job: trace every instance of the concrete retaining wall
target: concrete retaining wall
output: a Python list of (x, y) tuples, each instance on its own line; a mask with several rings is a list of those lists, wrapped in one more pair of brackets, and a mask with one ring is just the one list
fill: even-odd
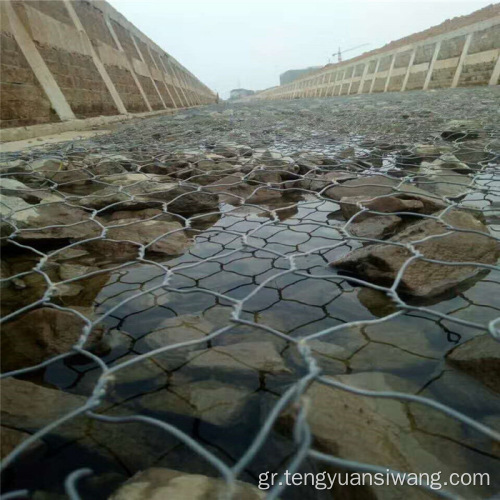
[(124, 115), (188, 107), (215, 102), (215, 94), (177, 61), (150, 40), (105, 1), (69, 0), (0, 0), (1, 87), (0, 126), (4, 128), (43, 124), (102, 116)]
[(500, 4), (495, 4), (475, 12), (468, 16), (459, 17), (425, 31), (391, 43), (381, 48), (344, 62), (326, 66), (321, 69), (308, 74), (289, 84), (271, 88), (256, 94), (252, 99), (292, 99), (304, 97), (325, 97), (369, 93), (481, 85), (498, 85), (500, 73)]

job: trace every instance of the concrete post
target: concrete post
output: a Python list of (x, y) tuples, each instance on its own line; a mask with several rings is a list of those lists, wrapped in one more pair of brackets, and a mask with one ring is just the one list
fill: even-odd
[(184, 83), (186, 90), (190, 92), (190, 98), (192, 102), (192, 105), (196, 105), (199, 104), (196, 94), (191, 84), (191, 81), (189, 77), (189, 73), (188, 70), (184, 71), (184, 69), (179, 69), (181, 76), (182, 80)]
[[(160, 61), (164, 69), (165, 73), (170, 79), (171, 84), (176, 95), (180, 107), (185, 107), (185, 105), (182, 100), (182, 98), (178, 90), (177, 86), (174, 82), (173, 76), (172, 72), (167, 69), (168, 63), (168, 58), (166, 63), (165, 63), (160, 56)], [(178, 107), (177, 104), (176, 107)]]
[(409, 78), (411, 70), (412, 67), (414, 62), (417, 50), (417, 47), (415, 47), (411, 55), (409, 63), (403, 82), (401, 89), (401, 92), (405, 91)]
[(435, 48), (428, 70), (424, 84), (423, 89), (423, 90), (427, 90), (431, 79), (434, 66), (438, 56), (441, 44), (441, 40), (439, 40), (436, 44)]
[(130, 61), (121, 44), (112, 26), (112, 24), (108, 16), (104, 15), (105, 22), (116, 45), (119, 51), (123, 53), (128, 69), (131, 74), (138, 89), (145, 103), (148, 110), (152, 112), (152, 108), (142, 87), (135, 73), (132, 62)]
[(127, 111), (121, 98), (117, 91), (104, 66), (94, 48), (72, 4), (69, 0), (63, 0), (69, 15), (71, 18), (75, 27), (79, 32), (83, 41), (90, 53), (93, 61), (111, 96), (119, 113), (122, 114), (127, 114)]
[(471, 42), (472, 37), (472, 33), (469, 33), (466, 38), (466, 40), (461, 54), (458, 63), (454, 76), (451, 86), (451, 88), (456, 88), (458, 84), (467, 53)]
[(352, 75), (349, 85), (347, 93), (347, 95), (350, 95), (352, 85), (354, 80), (355, 75), (355, 71), (356, 69), (354, 65)]
[(359, 88), (358, 89), (357, 94), (361, 94), (362, 92), (362, 91), (368, 70), (369, 64), (369, 62), (366, 62), (364, 67), (362, 76), (360, 82)]
[(17, 15), (10, 1), (6, 1), (4, 5), (13, 35), (29, 65), (46, 94), (50, 102), (52, 107), (62, 121), (76, 119), (74, 114), (65, 97), (45, 62), (38, 52), (36, 46)]
[[(165, 89), (175, 109), (176, 107), (177, 109), (177, 105), (175, 102), (166, 82), (165, 78), (165, 74), (164, 70), (159, 67), (154, 57), (150, 47), (147, 45), (150, 57), (153, 61), (157, 70), (161, 73), (163, 82), (165, 87)], [(161, 63), (161, 59), (159, 55), (160, 61)]]
[(380, 57), (377, 61), (376, 68), (375, 68), (372, 80), (370, 87), (369, 93), (371, 94), (373, 91), (375, 85), (376, 77), (377, 76), (380, 65), (380, 64), (382, 57)]
[(185, 93), (174, 66), (171, 61), (167, 58), (167, 64), (169, 67), (172, 75), (175, 79), (177, 83), (176, 86), (182, 95), (185, 104), (184, 105), (185, 107), (189, 107), (190, 105), (189, 101)]
[(147, 70), (147, 72), (152, 83), (165, 110), (167, 107), (159, 90), (153, 77), (149, 67), (145, 60), (145, 59), (137, 43), (134, 35), (130, 34), (132, 41), (141, 60), (145, 66)]
[(392, 74), (393, 69), (395, 64), (396, 54), (395, 52), (392, 56), (392, 58), (390, 66), (386, 80), (384, 88), (384, 93), (387, 92)]
[(498, 55), (496, 63), (489, 81), (488, 85), (492, 86), (493, 85), (497, 85), (499, 81), (500, 75), (500, 48), (498, 51)]

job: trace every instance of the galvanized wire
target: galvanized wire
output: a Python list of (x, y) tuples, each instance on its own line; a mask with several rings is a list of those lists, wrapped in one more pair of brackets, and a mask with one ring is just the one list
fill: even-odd
[[(57, 157), (62, 163), (69, 162), (77, 172), (84, 173), (94, 186), (113, 187), (127, 198), (91, 209), (82, 204), (83, 197), (67, 193), (72, 181), (55, 183), (53, 172), (43, 175), (35, 171), (11, 169), (2, 177), (41, 183), (36, 192), (59, 195), (60, 201), (44, 202), (43, 207), (61, 205), (85, 210), (89, 218), (75, 223), (60, 223), (33, 228), (22, 227), (22, 214), (42, 205), (34, 205), (9, 212), (3, 220), (13, 230), (1, 240), (20, 251), (32, 252), (40, 261), (32, 268), (0, 280), (5, 287), (34, 273), (44, 280), (45, 290), (42, 296), (7, 313), (1, 321), (8, 323), (41, 306), (73, 314), (82, 321), (81, 335), (70, 350), (39, 363), (2, 374), (1, 379), (30, 375), (76, 355), (83, 356), (99, 370), (100, 374), (84, 404), (33, 433), (4, 460), (2, 469), (14, 469), (32, 445), (42, 440), (63, 424), (80, 417), (115, 425), (136, 422), (159, 429), (177, 439), (212, 466), (228, 484), (227, 497), (233, 497), (236, 481), (264, 446), (279, 417), (288, 408), (296, 408), (292, 437), (296, 451), (287, 459), (286, 470), (296, 472), (308, 458), (342, 469), (385, 474), (404, 474), (388, 468), (333, 456), (315, 449), (307, 417), (314, 409), (306, 394), (312, 382), (367, 398), (381, 398), (414, 403), (433, 409), (467, 426), (488, 439), (500, 441), (500, 432), (447, 405), (426, 397), (390, 390), (381, 391), (360, 389), (323, 374), (311, 345), (312, 340), (334, 339), (336, 333), (352, 328), (386, 323), (409, 313), (419, 313), (476, 331), (488, 331), (493, 338), (500, 341), (499, 318), (484, 323), (459, 318), (426, 305), (416, 305), (400, 293), (400, 285), (407, 267), (419, 260), (447, 266), (470, 266), (487, 271), (499, 271), (498, 266), (475, 262), (456, 262), (426, 258), (419, 250), (419, 244), (458, 232), (500, 240), (494, 230), (490, 234), (451, 226), (444, 218), (451, 209), (474, 211), (488, 217), (500, 195), (498, 163), (498, 152), (488, 145), (498, 138), (496, 131), (486, 130), (485, 151), (491, 158), (480, 162), (468, 176), (470, 182), (465, 186), (447, 179), (429, 178), (422, 185), (422, 174), (397, 168), (381, 169), (369, 163), (362, 169), (357, 168), (355, 160), (312, 166), (304, 173), (293, 172), (294, 185), (288, 180), (270, 183), (253, 177), (255, 173), (270, 171), (287, 176), (300, 159), (296, 157), (288, 166), (263, 166), (251, 156), (240, 156), (237, 161), (245, 173), (239, 181), (223, 179), (235, 169), (199, 171), (195, 169), (199, 160), (187, 161), (188, 166), (174, 169), (175, 177), (168, 176), (168, 187), (157, 186), (162, 194), (180, 188), (189, 188), (199, 194), (213, 195), (213, 186), (219, 186), (217, 194), (236, 200), (209, 212), (188, 215), (172, 212), (171, 207), (186, 195), (181, 193), (161, 203), (161, 213), (143, 219), (104, 225), (100, 218), (107, 210), (127, 210), (127, 203), (143, 200), (136, 190), (149, 181), (158, 181), (157, 175), (148, 173), (145, 177), (129, 184), (117, 184), (94, 173), (86, 160), (93, 154), (121, 154), (131, 158), (128, 173), (141, 173), (149, 167), (180, 158), (183, 154), (165, 153), (165, 143), (143, 139), (143, 131), (152, 131), (163, 119), (155, 118), (151, 123), (129, 126), (107, 137), (38, 149), (4, 157), (8, 160), (24, 159), (28, 167), (37, 159)], [(166, 353), (220, 339), (236, 325), (248, 326), (297, 347), (306, 372), (298, 375), (278, 399), (245, 452), (231, 466), (201, 442), (172, 423), (142, 414), (108, 415), (100, 411), (118, 375), (140, 363)], [(388, 214), (438, 221), (446, 228), (445, 232), (408, 243), (383, 240), (384, 244), (403, 248), (410, 253), (390, 286), (382, 286), (359, 277), (336, 273), (325, 265), (321, 270), (305, 271), (297, 263), (300, 259), (346, 248), (358, 248), (364, 243), (381, 243), (381, 239), (356, 236), (350, 232), (353, 224), (366, 215), (389, 215), (358, 203), (360, 210), (344, 222), (322, 222), (306, 215), (300, 222), (314, 227), (308, 232), (309, 240), (314, 231), (331, 231), (331, 242), (305, 250), (282, 251), (259, 244), (259, 232), (267, 227), (276, 229), (281, 224), (280, 213), (288, 209), (309, 208), (312, 214), (319, 213), (322, 203), (341, 205), (327, 196), (328, 189), (340, 185), (334, 180), (318, 190), (304, 188), (305, 182), (330, 171), (354, 174), (357, 178), (377, 176), (397, 181), (390, 193), (369, 198), (378, 200), (399, 193), (416, 184), (424, 188), (437, 184), (458, 185), (471, 195), (481, 195), (486, 205), (480, 208), (468, 206), (464, 196), (449, 198), (428, 192), (428, 197), (445, 203), (448, 207), (439, 213), (393, 212)], [(186, 295), (201, 293), (211, 296), (232, 310), (227, 324), (198, 339), (164, 345), (111, 365), (87, 348), (89, 337), (95, 327), (112, 318), (119, 309), (144, 297), (152, 297), (155, 292), (171, 292)], [(396, 312), (374, 319), (352, 320), (297, 337), (274, 326), (250, 320), (244, 314), (246, 304), (276, 279), (293, 276), (311, 280), (324, 280), (369, 288), (385, 293), (397, 307)], [(160, 279), (100, 310), (92, 320), (77, 309), (57, 303), (57, 290), (83, 279), (125, 271), (136, 265), (153, 266), (160, 272)], [(239, 299), (214, 287), (198, 285), (188, 288), (176, 285), (175, 279), (210, 262), (219, 263), (242, 252), (258, 258), (273, 258), (282, 263), (277, 272), (257, 282), (254, 275), (254, 288)], [(114, 241), (135, 246), (136, 258), (55, 282), (48, 273), (47, 264), (63, 252), (95, 241)], [(156, 242), (172, 240), (177, 233), (187, 234), (203, 244), (213, 236), (227, 238), (222, 251), (206, 257), (173, 264), (150, 257), (151, 248)], [(18, 241), (18, 235), (84, 225), (91, 221), (100, 234), (73, 241), (53, 250)], [(109, 230), (159, 220), (165, 215), (172, 215), (182, 226), (159, 235), (144, 244), (128, 239), (113, 240), (108, 236)], [(87, 468), (77, 470), (62, 480), (69, 499), (79, 499), (78, 487), (92, 471)], [(263, 191), (303, 197), (287, 201), (285, 207), (249, 200)], [(227, 228), (220, 224), (199, 228), (198, 223), (211, 214), (224, 219), (234, 218), (236, 222)], [(243, 207), (265, 215), (267, 221), (239, 229), (238, 222), (249, 222)], [(421, 489), (443, 498), (458, 498), (453, 492), (433, 489), (423, 483)], [(268, 499), (283, 495), (284, 486), (276, 484), (267, 494)], [(1, 499), (26, 497), (26, 491), (5, 492)], [(198, 126), (199, 135), (210, 134), (210, 126)], [(252, 187), (243, 194), (231, 190), (242, 186)], [(455, 151), (464, 144), (458, 141), (449, 143)], [(187, 132), (173, 132), (177, 141), (181, 140)], [(387, 188), (387, 184), (372, 182), (373, 187)], [(204, 179), (220, 178), (211, 183), (209, 189)], [(198, 148), (200, 154), (210, 151)], [(88, 196), (101, 196), (98, 191)], [(443, 143), (435, 137), (434, 143)]]

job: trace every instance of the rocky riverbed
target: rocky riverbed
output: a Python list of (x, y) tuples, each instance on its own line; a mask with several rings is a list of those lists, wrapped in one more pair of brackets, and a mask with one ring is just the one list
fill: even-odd
[[(271, 423), (239, 473), (234, 498), (264, 498), (257, 488), (259, 473), (283, 471), (300, 455), (299, 472), (342, 471), (307, 450), (316, 450), (335, 457), (413, 473), (441, 472), (443, 482), (450, 473), (490, 473), (489, 486), (445, 486), (452, 494), (485, 499), (500, 489), (500, 397), (500, 324), (499, 217), (500, 91), (497, 87), (303, 100), (222, 104), (126, 123), (107, 135), (5, 154), (1, 157), (2, 267), (2, 372), (14, 372), (2, 380), (2, 457), (14, 453), (4, 473), (4, 491), (29, 489), (28, 498), (63, 499), (65, 478), (76, 469), (89, 468), (94, 472), (77, 481), (82, 498), (128, 500), (139, 498), (211, 498), (223, 490), (222, 468), (236, 466), (267, 423)], [(336, 487), (337, 498), (430, 498), (430, 494), (410, 487), (364, 486)], [(399, 392), (443, 403), (473, 420), (473, 425), (425, 405), (398, 398), (382, 399), (353, 393), (349, 388)], [(286, 488), (279, 498), (331, 499), (332, 493), (305, 486)], [(210, 460), (192, 447), (187, 437), (204, 448)], [(312, 441), (307, 445), (306, 421)]]

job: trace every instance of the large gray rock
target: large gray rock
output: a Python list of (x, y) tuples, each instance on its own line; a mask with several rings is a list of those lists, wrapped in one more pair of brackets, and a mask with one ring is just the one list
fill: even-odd
[(123, 174), (127, 172), (125, 168), (118, 163), (111, 161), (104, 161), (89, 167), (86, 169), (91, 173), (96, 176), (106, 176), (118, 174)]
[[(136, 400), (147, 412), (162, 413), (174, 413), (202, 420), (209, 423), (222, 426), (233, 425), (243, 418), (245, 406), (258, 388), (258, 379), (252, 387), (248, 387), (241, 384), (224, 383), (216, 380), (206, 379), (207, 380), (193, 381), (172, 385), (168, 389), (163, 389), (141, 397)], [(177, 373), (174, 382), (183, 378), (183, 373)]]
[(131, 209), (135, 210), (158, 207), (167, 202), (167, 210), (172, 213), (184, 215), (190, 215), (200, 212), (218, 209), (218, 197), (211, 193), (197, 190), (191, 187), (179, 186), (177, 184), (145, 181), (134, 185), (126, 186), (121, 190), (119, 186), (111, 186), (101, 190), (90, 196), (77, 199), (79, 205), (93, 209), (105, 209), (112, 211)]
[(354, 372), (375, 371), (377, 370), (382, 371), (416, 370), (421, 369), (424, 361), (419, 352), (413, 353), (407, 350), (398, 348), (394, 345), (387, 343), (369, 342), (365, 347), (354, 354), (350, 361), (350, 367)]
[[(86, 397), (66, 393), (61, 391), (40, 386), (31, 382), (9, 378), (0, 381), (1, 391), (1, 413), (2, 425), (18, 430), (31, 433), (35, 432), (73, 411), (83, 406), (88, 401)], [(85, 429), (85, 418), (77, 417), (50, 432), (61, 437), (75, 439), (83, 436)]]
[(37, 171), (48, 172), (55, 172), (61, 170), (67, 166), (66, 162), (64, 162), (61, 158), (55, 157), (44, 157), (46, 158), (41, 158), (34, 160), (30, 162), (30, 166), (33, 170)]
[(485, 334), (474, 338), (460, 345), (451, 351), (447, 356), (447, 361), (458, 368), (478, 379), (494, 391), (500, 391), (500, 341), (494, 339), (491, 335)]
[(64, 203), (55, 202), (57, 203), (45, 203), (38, 205), (31, 211), (21, 211), (22, 219), (16, 218), (16, 221), (21, 229), (15, 236), (16, 240), (22, 242), (34, 242), (48, 240), (80, 240), (92, 238), (101, 235), (102, 229), (98, 223), (90, 219), (90, 214), (83, 210), (76, 208)]
[[(89, 257), (84, 257), (80, 260), (73, 261), (72, 259), (57, 261), (63, 254), (62, 252), (54, 255), (54, 259), (48, 260), (43, 267), (43, 272), (54, 283), (58, 284), (51, 289), (51, 300), (55, 303), (66, 306), (76, 306), (88, 308), (93, 307), (95, 298), (109, 279), (109, 274), (105, 272), (98, 273), (91, 276), (86, 276), (98, 270)], [(44, 276), (32, 269), (38, 264), (38, 259), (21, 257), (9, 259), (9, 264), (4, 260), (2, 267), (3, 278), (10, 278), (2, 284), (2, 297), (1, 306), (3, 315), (8, 314), (22, 307), (27, 306), (41, 299), (48, 290), (49, 285)], [(76, 280), (64, 283), (62, 281), (71, 280), (77, 278)]]
[[(213, 325), (199, 316), (189, 315), (183, 315), (165, 320), (153, 331), (136, 342), (135, 349), (140, 353), (148, 352), (162, 347), (173, 346), (180, 343), (192, 341), (201, 340), (211, 332)], [(199, 351), (201, 347), (206, 347), (206, 343), (201, 342), (184, 347), (179, 347), (157, 354), (151, 358), (164, 369), (168, 371), (174, 370), (186, 363), (189, 353), (193, 351)]]
[(0, 192), (4, 195), (20, 198), (31, 204), (39, 203), (42, 200), (50, 197), (54, 199), (56, 196), (48, 190), (36, 190), (15, 179), (7, 178), (1, 178)]
[(466, 175), (456, 172), (452, 169), (448, 168), (442, 168), (441, 163), (431, 162), (433, 163), (422, 162), (420, 169), (420, 173), (424, 175), (417, 177), (418, 186), (438, 196), (443, 196), (453, 198), (462, 196), (470, 191), (472, 179)]
[(394, 194), (400, 192), (417, 194), (428, 197), (429, 193), (410, 184), (404, 184), (399, 187), (400, 181), (382, 176), (371, 176), (369, 177), (364, 177), (344, 182), (340, 185), (327, 189), (324, 194), (329, 197), (335, 200), (340, 200), (344, 197), (354, 197), (363, 196), (368, 199), (379, 196)]
[[(191, 474), (164, 468), (151, 468), (136, 474), (116, 491), (109, 500), (214, 500), (223, 498), (228, 489), (225, 481), (198, 474)], [(259, 500), (265, 498), (265, 492), (247, 483), (236, 481), (233, 497), (242, 500)]]
[[(434, 235), (438, 235), (450, 232), (444, 225), (433, 219), (426, 219), (408, 227), (382, 244), (373, 245), (355, 250), (344, 257), (332, 262), (331, 265), (354, 273), (367, 281), (384, 285), (392, 285), (400, 269), (413, 254), (405, 247), (388, 243), (406, 244)], [(499, 252), (498, 244), (488, 236), (488, 228), (467, 212), (451, 210), (442, 219), (455, 228), (483, 232), (485, 236), (463, 232), (454, 231), (441, 237), (429, 239), (416, 245), (416, 249), (426, 258), (451, 262), (474, 262), (495, 265)], [(472, 266), (453, 266), (428, 262), (418, 259), (407, 267), (400, 283), (400, 291), (413, 295), (431, 297), (442, 293), (477, 275), (482, 269)]]
[[(123, 220), (113, 220), (113, 226), (117, 225), (118, 227), (112, 227), (108, 229), (106, 237), (113, 240), (125, 240), (134, 242), (143, 245), (149, 245), (146, 250), (171, 256), (181, 255), (189, 246), (190, 242), (182, 230), (182, 225), (176, 222), (171, 222), (151, 220), (146, 220), (134, 222), (128, 219)], [(160, 237), (157, 241), (153, 241)]]
[[(413, 194), (402, 193), (378, 198), (373, 198), (369, 196), (343, 197), (340, 201), (342, 214), (345, 219), (349, 219), (361, 210), (360, 205), (374, 212), (392, 213), (397, 212), (406, 212), (430, 214), (446, 208), (446, 204), (436, 199), (430, 197)], [(355, 219), (358, 223), (371, 215), (368, 213), (362, 213)]]
[(249, 184), (254, 185), (265, 184), (278, 185), (282, 182), (282, 178), (278, 172), (271, 170), (272, 171), (256, 169), (249, 174), (248, 175), (247, 180)]
[(265, 342), (244, 342), (223, 346), (219, 346), (201, 351), (193, 351), (190, 355), (190, 360), (189, 367), (195, 369), (200, 369), (220, 371), (231, 373), (252, 370), (267, 372), (274, 374), (285, 373), (291, 372), (285, 365), (283, 360), (274, 343)]
[(444, 144), (416, 144), (413, 148), (413, 152), (417, 155), (423, 158), (429, 158), (436, 157), (442, 154), (451, 153), (452, 151), (452, 147), (448, 145)]
[[(445, 453), (448, 440), (433, 432), (432, 425), (422, 427), (422, 432), (414, 430), (412, 420), (408, 415), (406, 405), (400, 401), (362, 396), (314, 382), (307, 390), (307, 418), (314, 440), (314, 449), (333, 456), (416, 474), (442, 472), (442, 478), (454, 472), (469, 472), (469, 465), (458, 451), (460, 445), (451, 456)], [(341, 486), (337, 484), (333, 492), (336, 498), (362, 498), (392, 500), (403, 498), (416, 499), (428, 498), (419, 489), (406, 487), (371, 486), (365, 482), (364, 486), (345, 485)], [(333, 378), (349, 386), (378, 391), (392, 391), (415, 392), (412, 384), (397, 377), (373, 372), (350, 375), (341, 375)], [(465, 498), (478, 498), (487, 491), (449, 485), (445, 489)], [(284, 427), (290, 427), (295, 420), (297, 409), (293, 408), (280, 419)], [(447, 417), (450, 426), (455, 422)], [(435, 412), (427, 410), (431, 417)]]
[(242, 179), (242, 175), (236, 173), (232, 175), (224, 177), (209, 185), (204, 189), (214, 193), (219, 193), (219, 198), (221, 202), (228, 203), (232, 205), (238, 205), (244, 203), (255, 204), (266, 203), (270, 203), (281, 199), (283, 193), (278, 189), (272, 189), (262, 185), (251, 185), (247, 183)]
[(2, 195), (0, 198), (0, 215), (6, 219), (17, 225), (25, 223), (28, 219), (36, 217), (38, 213), (35, 207), (26, 202), (22, 197)]
[(442, 169), (450, 169), (459, 173), (468, 173), (473, 171), (467, 164), (461, 161), (454, 155), (450, 153), (442, 155), (437, 159), (432, 162), (433, 165)]
[(346, 229), (353, 236), (362, 238), (377, 239), (384, 239), (396, 233), (402, 225), (403, 221), (401, 217), (394, 215), (388, 215), (384, 216), (380, 215), (375, 215), (363, 220), (359, 222), (355, 221), (349, 224)]
[(480, 132), (483, 128), (480, 122), (476, 120), (452, 120), (445, 125), (441, 135), (442, 138), (448, 141), (454, 141), (459, 142), (461, 141), (475, 139), (479, 137)]
[[(7, 323), (3, 326), (1, 339), (2, 371), (9, 371), (23, 368), (37, 364), (56, 355), (68, 352), (77, 342), (82, 334), (85, 323), (81, 318), (74, 314), (52, 308), (44, 307), (28, 312), (19, 318)], [(87, 340), (86, 347), (98, 345), (102, 337), (102, 329), (95, 328)]]
[[(16, 430), (5, 426), (0, 426), (0, 456), (2, 460), (13, 451), (19, 445), (25, 440), (30, 437), (30, 434), (25, 432)], [(39, 441), (38, 441), (29, 446), (30, 452), (43, 448), (43, 444)]]
[(111, 221), (128, 219), (130, 223), (130, 219), (145, 220), (151, 219), (152, 220), (168, 221), (169, 222), (173, 221), (177, 222), (181, 219), (175, 215), (165, 214), (161, 209), (149, 208), (151, 209), (135, 210), (127, 210), (117, 211), (110, 214), (108, 218)]
[(107, 176), (100, 178), (100, 181), (104, 182), (108, 184), (116, 185), (125, 187), (126, 186), (139, 186), (143, 183), (152, 181), (153, 182), (157, 181), (162, 183), (166, 187), (172, 187), (176, 185), (172, 183), (166, 184), (164, 176), (160, 176), (152, 174), (140, 173), (125, 173), (123, 174), (115, 174)]
[(197, 184), (205, 186), (211, 184), (224, 177), (231, 174), (236, 168), (233, 164), (226, 162), (217, 162), (210, 160), (201, 160), (194, 165), (192, 169), (185, 169), (176, 175), (176, 177), (188, 180), (191, 183)]
[(30, 172), (32, 171), (31, 169), (24, 160), (16, 159), (18, 160), (2, 161), (0, 163), (0, 172), (4, 174), (8, 173), (11, 174)]

